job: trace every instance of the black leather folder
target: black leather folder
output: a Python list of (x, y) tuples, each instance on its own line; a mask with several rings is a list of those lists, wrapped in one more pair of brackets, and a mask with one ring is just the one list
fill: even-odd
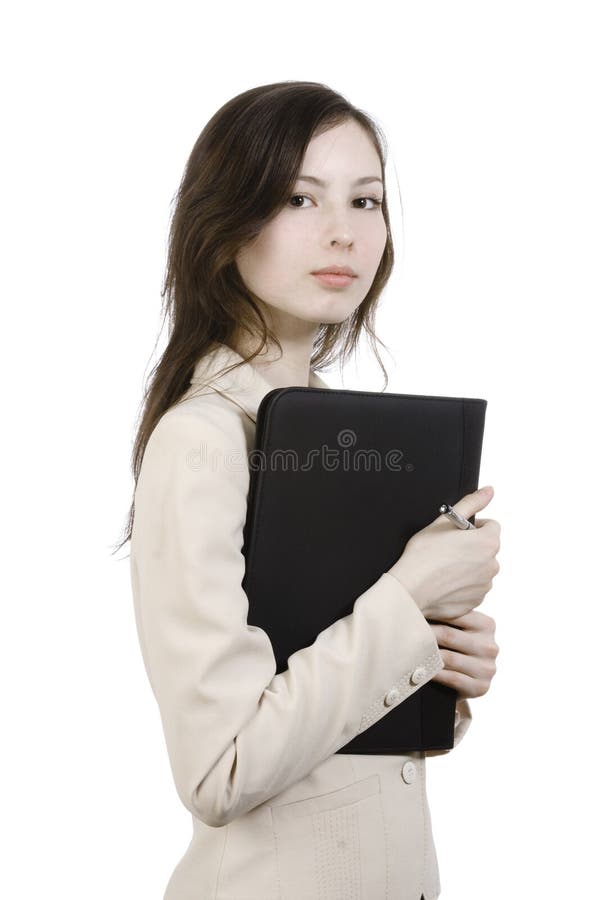
[[(352, 611), (355, 600), (395, 563), (411, 536), (439, 516), (440, 503), (456, 503), (462, 496), (477, 489), (487, 400), (304, 387), (275, 388), (266, 394), (258, 407), (255, 446), (249, 456), (250, 481), (243, 551), (247, 562), (243, 585), (249, 600), (248, 623), (264, 628), (272, 643), (279, 673), (287, 668), (290, 654), (313, 643), (322, 630)], [(431, 680), (336, 752), (367, 754), (399, 754), (416, 750), (449, 749), (454, 745), (456, 690)]]

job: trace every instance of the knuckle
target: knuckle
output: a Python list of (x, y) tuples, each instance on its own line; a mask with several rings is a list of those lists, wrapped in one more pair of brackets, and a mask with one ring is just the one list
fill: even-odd
[[(487, 669), (490, 674), (493, 675), (496, 673), (497, 669), (495, 661), (495, 657), (489, 657), (487, 660)], [(491, 647), (490, 650), (491, 652)]]
[(495, 519), (491, 519), (487, 521), (488, 527), (485, 533), (489, 541), (490, 545), (499, 548), (500, 544), (500, 525)]
[(449, 626), (443, 624), (438, 626), (437, 625), (438, 633), (438, 642), (442, 644), (448, 644), (450, 637), (450, 630)]
[(497, 552), (497, 548), (498, 542), (496, 536), (492, 532), (488, 532), (483, 535), (485, 549), (493, 556)]
[(480, 629), (485, 632), (491, 632), (491, 624), (493, 620), (491, 618), (488, 614), (479, 611), (478, 616), (478, 624)]

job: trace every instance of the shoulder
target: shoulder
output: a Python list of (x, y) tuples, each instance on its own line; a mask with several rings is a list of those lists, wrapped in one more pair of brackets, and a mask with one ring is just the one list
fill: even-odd
[(167, 410), (162, 416), (151, 433), (147, 446), (152, 444), (166, 448), (179, 446), (182, 440), (199, 439), (225, 448), (246, 449), (249, 436), (244, 421), (245, 416), (238, 407), (224, 396), (214, 390), (203, 394), (186, 396)]
[(161, 417), (151, 433), (145, 448), (138, 480), (142, 482), (158, 478), (163, 483), (170, 481), (172, 477), (187, 480), (193, 478), (196, 483), (204, 476), (214, 482), (221, 480), (235, 481), (246, 491), (249, 476), (248, 449), (252, 435), (248, 433), (244, 414), (235, 404), (215, 391), (187, 397), (167, 410)]
[(249, 464), (243, 430), (235, 411), (208, 396), (173, 405), (161, 417), (152, 431), (146, 444), (134, 491), (134, 514), (130, 552), (156, 560), (164, 551), (161, 547), (182, 548), (191, 547), (189, 558), (201, 559), (202, 551), (197, 542), (228, 535), (241, 535), (245, 521), (250, 480)]

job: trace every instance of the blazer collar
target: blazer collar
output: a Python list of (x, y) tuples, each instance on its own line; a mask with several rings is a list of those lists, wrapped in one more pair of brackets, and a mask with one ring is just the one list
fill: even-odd
[[(262, 399), (267, 393), (275, 388), (251, 363), (245, 363), (237, 369), (225, 374), (218, 375), (219, 370), (243, 360), (242, 356), (226, 345), (220, 343), (196, 363), (190, 384), (202, 383), (233, 401), (256, 423), (258, 407)], [(308, 387), (326, 388), (330, 386), (315, 372), (310, 370)]]

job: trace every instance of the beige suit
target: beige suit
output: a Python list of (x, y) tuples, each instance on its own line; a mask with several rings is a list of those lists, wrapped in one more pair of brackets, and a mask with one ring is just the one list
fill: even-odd
[[(271, 386), (251, 363), (226, 376), (212, 378), (217, 369), (241, 357), (223, 345), (199, 361), (183, 401), (167, 410), (148, 440), (136, 490), (130, 562), (136, 622), (145, 668), (159, 708), (174, 781), (180, 800), (192, 814), (193, 838), (167, 884), (164, 900), (418, 900), (434, 900), (441, 890), (426, 793), (424, 752), (398, 756), (336, 754), (337, 750), (429, 681), (444, 666), (434, 634), (412, 597), (392, 574), (385, 572), (355, 600), (353, 612), (329, 626), (312, 644), (289, 657), (288, 669), (278, 674), (269, 638), (263, 629), (247, 624), (247, 598), (241, 586), (244, 574), (243, 535), (250, 473), (247, 454), (253, 448), (258, 405)], [(454, 743), (460, 740), (472, 720), (468, 702), (459, 702)], [(329, 387), (316, 373), (311, 373), (309, 386)]]

